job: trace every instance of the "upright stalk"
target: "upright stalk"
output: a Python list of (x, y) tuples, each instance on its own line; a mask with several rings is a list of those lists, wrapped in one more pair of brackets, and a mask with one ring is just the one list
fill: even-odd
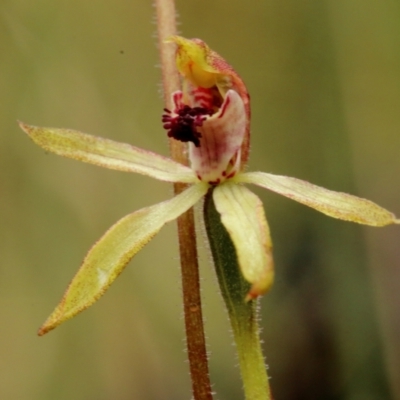
[(211, 190), (204, 200), (204, 220), (220, 288), (228, 313), (237, 350), (245, 397), (246, 400), (272, 400), (268, 377), (260, 340), (257, 311), (257, 300), (243, 301), (250, 290), (250, 285), (243, 277), (240, 271), (233, 242), (221, 221), (220, 215), (216, 210)]
[[(199, 273), (194, 218), (192, 208), (178, 219), (178, 234), (180, 254), (186, 338), (192, 384), (193, 398), (197, 400), (212, 400), (212, 392), (210, 384), (201, 303)], [(176, 35), (176, 16), (174, 0), (155, 0), (156, 7), (159, 47), (162, 70), (162, 76), (165, 104), (168, 109), (172, 109), (171, 94), (175, 91), (180, 89), (180, 80), (175, 61), (175, 48), (171, 45), (165, 45), (164, 40), (172, 35)], [(176, 140), (170, 140), (170, 149), (171, 157), (176, 161), (186, 165), (188, 164), (185, 144)], [(178, 183), (173, 185), (175, 194), (182, 192), (186, 185)]]

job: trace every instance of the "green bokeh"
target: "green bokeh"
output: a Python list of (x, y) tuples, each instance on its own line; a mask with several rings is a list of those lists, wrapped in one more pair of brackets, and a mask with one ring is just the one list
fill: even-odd
[[(114, 2), (1, 0), (0, 7), (0, 313), (0, 398), (8, 400), (61, 400), (190, 399), (190, 384), (184, 346), (178, 257), (174, 225), (168, 226), (141, 252), (98, 304), (41, 339), (34, 333), (54, 307), (89, 247), (112, 223), (129, 212), (172, 196), (171, 186), (139, 176), (109, 171), (43, 153), (17, 128), (16, 120), (43, 126), (67, 127), (127, 142), (167, 155), (167, 139), (160, 122), (162, 106), (153, 7), (150, 1)], [(400, 24), (400, 7), (396, 2), (367, 0), (253, 0), (177, 0), (182, 35), (202, 38), (234, 66), (247, 84), (252, 97), (253, 123), (250, 168), (299, 177), (320, 185), (366, 197), (400, 214)], [(400, 399), (400, 228), (373, 229), (333, 220), (283, 198), (255, 189), (263, 200), (274, 240), (277, 278), (273, 291), (262, 299), (264, 345), (275, 399), (359, 400)], [(219, 400), (243, 399), (232, 341), (205, 245), (201, 243), (202, 279), (212, 379)]]

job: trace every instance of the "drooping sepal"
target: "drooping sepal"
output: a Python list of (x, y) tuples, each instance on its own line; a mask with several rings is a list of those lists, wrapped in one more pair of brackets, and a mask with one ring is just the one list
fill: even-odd
[(274, 279), (274, 267), (272, 251), (272, 242), (269, 227), (266, 220), (262, 202), (257, 196), (244, 186), (227, 182), (213, 189), (213, 197), (215, 206), (221, 217), (221, 221), (225, 228), (228, 232), (234, 245), (237, 259), (240, 270), (246, 281), (251, 284), (250, 290), (246, 295), (246, 300), (255, 298), (263, 294), (268, 291), (272, 284)]
[(204, 219), (208, 238), (221, 293), (227, 309), (238, 354), (240, 370), (241, 372), (246, 400), (271, 400), (271, 396), (266, 367), (262, 353), (257, 316), (257, 299), (244, 301), (252, 286), (243, 277), (238, 261), (235, 248), (230, 235), (221, 221), (221, 217), (216, 208), (212, 189), (206, 196), (204, 204)]
[(142, 249), (159, 231), (165, 224), (177, 218), (201, 199), (207, 191), (208, 185), (200, 183), (192, 186), (170, 200), (140, 210), (126, 216), (113, 225), (91, 249), (85, 258), (81, 267), (71, 282), (59, 304), (40, 329), (38, 334), (43, 335), (67, 320), (73, 317), (93, 304), (102, 296), (138, 251)]

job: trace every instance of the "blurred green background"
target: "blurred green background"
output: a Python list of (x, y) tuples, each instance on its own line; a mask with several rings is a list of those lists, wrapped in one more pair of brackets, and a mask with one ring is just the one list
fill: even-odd
[[(190, 399), (190, 386), (184, 340), (177, 245), (174, 225), (167, 226), (137, 257), (98, 304), (43, 338), (36, 337), (36, 330), (55, 306), (91, 244), (114, 222), (127, 213), (167, 198), (173, 194), (170, 185), (130, 174), (105, 170), (48, 154), (35, 146), (17, 127), (16, 120), (43, 126), (69, 127), (167, 154), (167, 139), (160, 122), (162, 106), (153, 6), (151, 1), (99, 1), (1, 0), (0, 5), (0, 356), (0, 398), (7, 400), (67, 400)], [(187, 37), (200, 37), (233, 65), (249, 86), (253, 111), (251, 169), (295, 176), (329, 188), (368, 197), (400, 215), (400, 3), (386, 0), (177, 0), (181, 33)], [(400, 227), (370, 228), (334, 220), (274, 194), (254, 189), (263, 200), (273, 235), (277, 277), (273, 291), (262, 299), (262, 336), (275, 400), (334, 399), (359, 400), (400, 399)], [(232, 339), (205, 245), (201, 244), (201, 271), (211, 373), (217, 400), (243, 399)]]

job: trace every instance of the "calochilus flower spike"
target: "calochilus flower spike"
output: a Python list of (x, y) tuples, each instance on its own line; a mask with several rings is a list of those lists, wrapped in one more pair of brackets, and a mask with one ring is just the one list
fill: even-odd
[[(383, 226), (400, 222), (393, 214), (372, 202), (349, 194), (328, 190), (299, 179), (262, 172), (244, 172), (249, 153), (250, 123), (250, 99), (243, 81), (228, 63), (201, 40), (173, 36), (169, 41), (177, 45), (177, 67), (183, 79), (183, 90), (173, 93), (173, 109), (164, 111), (162, 121), (169, 137), (188, 143), (188, 150), (191, 166), (187, 167), (160, 155), (133, 146), (67, 129), (37, 127), (21, 123), (21, 127), (35, 143), (50, 152), (107, 168), (143, 174), (162, 181), (188, 183), (188, 188), (178, 195), (161, 203), (136, 211), (122, 218), (106, 232), (87, 254), (82, 265), (68, 287), (61, 301), (38, 332), (43, 335), (90, 306), (100, 298), (137, 252), (149, 242), (167, 222), (174, 220), (206, 196), (213, 206), (232, 245), (239, 273), (248, 284), (242, 303), (254, 299), (268, 291), (274, 279), (274, 274), (271, 239), (261, 200), (243, 184), (254, 184), (290, 198), (332, 217), (373, 226)], [(211, 243), (212, 249), (219, 244)]]

